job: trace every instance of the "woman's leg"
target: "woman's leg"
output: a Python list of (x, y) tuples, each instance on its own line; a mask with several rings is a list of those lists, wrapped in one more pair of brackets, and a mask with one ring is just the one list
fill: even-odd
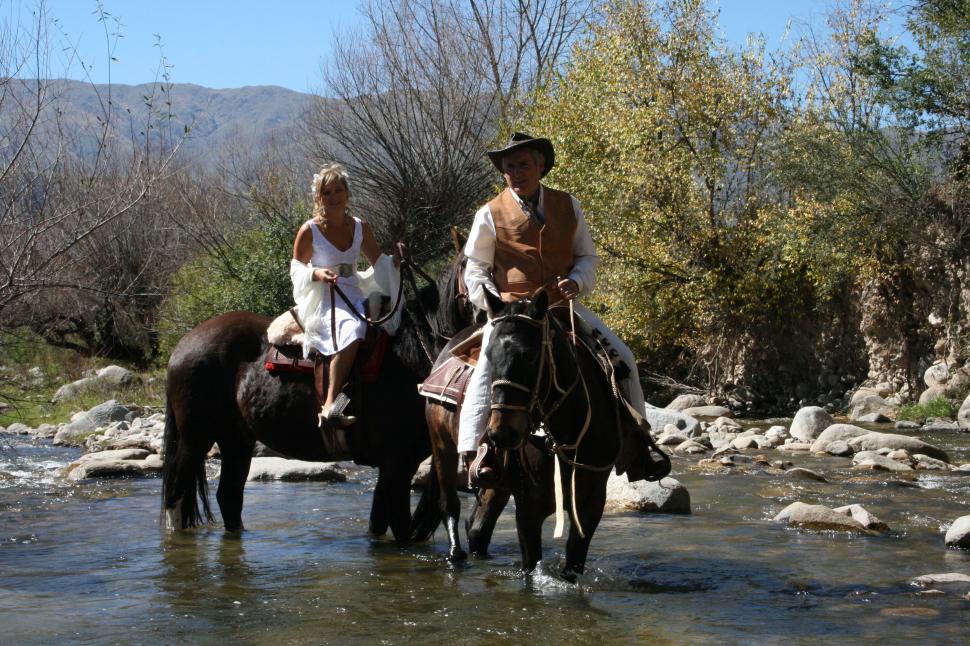
[(341, 392), (349, 377), (359, 346), (359, 340), (355, 340), (332, 356), (329, 368), (329, 381), (326, 399), (323, 408), (324, 415), (328, 412), (337, 396)]

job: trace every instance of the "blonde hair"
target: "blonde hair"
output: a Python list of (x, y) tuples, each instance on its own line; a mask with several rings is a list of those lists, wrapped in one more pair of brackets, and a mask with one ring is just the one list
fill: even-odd
[(313, 217), (320, 217), (322, 214), (322, 207), (317, 201), (323, 186), (335, 180), (339, 180), (343, 185), (349, 196), (350, 192), (349, 183), (349, 176), (346, 170), (341, 164), (335, 163), (331, 163), (323, 166), (318, 173), (314, 174), (311, 183), (311, 196), (313, 203)]

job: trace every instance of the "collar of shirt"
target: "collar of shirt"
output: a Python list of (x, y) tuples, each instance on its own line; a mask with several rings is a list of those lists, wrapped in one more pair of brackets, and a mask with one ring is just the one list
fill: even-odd
[(522, 200), (513, 190), (512, 194), (520, 205), (523, 211), (531, 217), (535, 218), (540, 225), (544, 225), (545, 216), (544, 203), (544, 194), (542, 185), (540, 183), (539, 191), (539, 195), (536, 208), (532, 207), (527, 200)]

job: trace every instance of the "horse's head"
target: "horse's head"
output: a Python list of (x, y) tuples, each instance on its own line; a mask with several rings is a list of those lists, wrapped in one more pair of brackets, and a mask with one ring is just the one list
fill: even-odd
[(486, 297), (494, 326), (485, 352), (491, 365), (491, 412), (487, 428), (489, 438), (498, 448), (519, 448), (532, 430), (532, 414), (545, 360), (545, 344), (548, 340), (549, 328), (547, 317), (548, 297), (545, 291), (541, 291), (532, 299), (521, 299), (507, 304), (486, 290)]

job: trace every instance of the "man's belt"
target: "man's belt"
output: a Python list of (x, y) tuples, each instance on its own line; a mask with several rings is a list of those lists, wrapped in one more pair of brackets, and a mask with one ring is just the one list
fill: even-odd
[(330, 270), (340, 278), (349, 278), (355, 275), (355, 268), (353, 264), (347, 263), (343, 263), (325, 268)]

